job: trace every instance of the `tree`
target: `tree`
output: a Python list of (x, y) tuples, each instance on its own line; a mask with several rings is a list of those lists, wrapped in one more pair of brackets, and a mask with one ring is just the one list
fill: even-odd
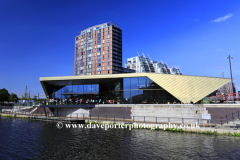
[(37, 101), (37, 97), (39, 97), (35, 95), (33, 99), (35, 101)]
[(17, 95), (13, 93), (12, 92), (8, 98), (9, 101), (17, 101), (19, 99)]
[(8, 90), (7, 90), (4, 88), (0, 90), (0, 101), (8, 101), (8, 98), (10, 94), (9, 94)]
[(23, 92), (25, 93), (23, 94), (21, 99), (24, 100), (28, 100), (28, 93), (27, 92)]

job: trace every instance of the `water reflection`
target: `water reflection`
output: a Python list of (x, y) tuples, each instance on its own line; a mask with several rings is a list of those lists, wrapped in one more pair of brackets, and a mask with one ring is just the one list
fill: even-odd
[(129, 131), (128, 129), (110, 129), (106, 131), (102, 129), (57, 129), (54, 122), (33, 121), (25, 119), (19, 119), (0, 117), (0, 124), (1, 129), (0, 134), (0, 155), (1, 159), (24, 159), (28, 158), (41, 159), (70, 159), (74, 158), (83, 159), (214, 159), (238, 159), (240, 156), (240, 152), (238, 148), (240, 147), (240, 137), (219, 136), (184, 133), (176, 133), (160, 131), (156, 131), (137, 129)]

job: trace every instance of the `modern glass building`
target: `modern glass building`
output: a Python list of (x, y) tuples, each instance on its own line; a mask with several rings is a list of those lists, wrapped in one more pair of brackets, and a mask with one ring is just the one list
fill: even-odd
[(106, 102), (114, 100), (115, 102), (119, 102), (122, 104), (130, 104), (153, 103), (165, 103), (169, 102), (171, 103), (175, 102), (190, 103), (190, 101), (195, 103), (230, 81), (230, 79), (210, 77), (190, 76), (177, 75), (169, 74), (147, 73), (128, 73), (124, 74), (114, 74), (102, 75), (80, 76), (52, 77), (44, 77), (40, 78), (40, 81), (47, 97), (51, 99), (58, 99), (58, 100), (71, 98), (78, 99), (93, 99), (98, 101), (101, 100)]
[[(126, 64), (126, 68), (122, 68), (122, 31), (116, 23), (108, 22), (88, 28), (80, 32), (75, 38), (74, 71), (74, 76), (56, 77), (41, 77), (40, 81), (45, 93), (46, 97), (52, 101), (56, 100), (61, 102), (66, 100), (72, 104), (81, 100), (84, 104), (84, 100), (91, 99), (100, 103), (107, 102), (117, 102), (122, 104), (159, 103), (177, 102), (188, 103), (191, 101), (195, 103), (230, 81), (229, 79), (209, 77), (187, 76), (181, 75), (180, 70), (174, 69), (168, 69), (166, 64), (153, 61), (146, 57), (139, 56), (128, 59)], [(158, 74), (160, 73), (172, 73), (170, 74)]]

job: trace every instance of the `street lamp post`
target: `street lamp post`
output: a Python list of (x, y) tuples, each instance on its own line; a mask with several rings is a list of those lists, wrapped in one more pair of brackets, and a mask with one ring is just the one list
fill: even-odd
[(230, 57), (230, 54), (227, 58), (226, 56), (226, 59), (229, 59), (230, 68), (231, 78), (232, 87), (233, 97), (233, 103), (235, 103), (234, 92), (233, 82), (232, 78), (232, 74), (231, 63), (231, 59), (233, 59), (233, 57)]

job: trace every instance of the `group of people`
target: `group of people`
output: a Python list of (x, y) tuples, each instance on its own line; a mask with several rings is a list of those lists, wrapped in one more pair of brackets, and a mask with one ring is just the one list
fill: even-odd
[[(45, 102), (47, 106), (48, 105), (66, 105), (83, 104), (117, 104), (118, 101), (114, 100), (109, 100), (93, 99), (76, 98), (70, 98), (62, 99), (58, 98), (56, 99), (50, 99)], [(138, 103), (133, 101), (133, 104), (181, 104), (181, 102), (179, 101), (166, 101), (168, 100), (162, 101), (158, 101), (155, 99), (151, 101), (150, 101), (146, 99), (147, 100), (145, 100), (141, 102), (139, 101)], [(190, 103), (191, 104), (193, 104), (192, 100)], [(121, 103), (121, 102), (122, 101), (118, 102)]]
[(68, 105), (72, 104), (70, 105), (79, 104), (96, 104), (101, 102), (101, 99), (97, 100), (96, 98), (95, 100), (93, 99), (89, 100), (91, 99), (74, 98), (70, 98), (62, 99), (59, 98), (55, 99), (50, 99), (46, 101), (46, 105), (64, 105), (68, 104)]

